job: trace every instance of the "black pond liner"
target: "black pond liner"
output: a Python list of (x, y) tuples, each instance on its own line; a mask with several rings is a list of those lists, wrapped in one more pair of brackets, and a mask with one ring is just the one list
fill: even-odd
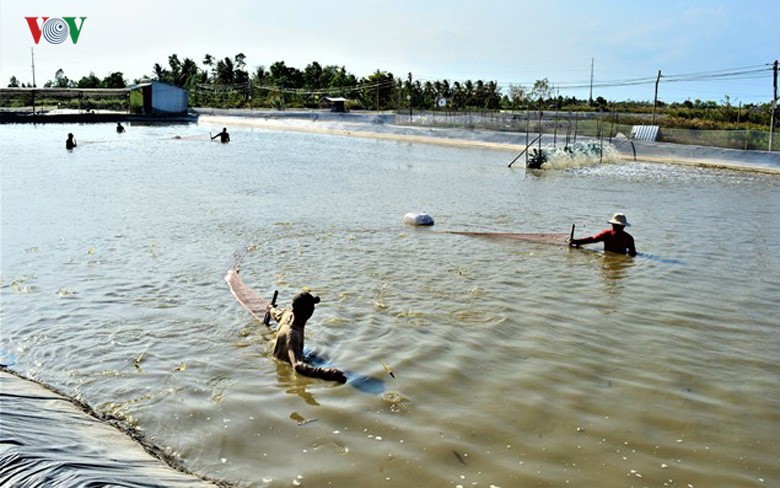
[(130, 487), (165, 487), (232, 486), (225, 482), (196, 475), (186, 470), (171, 456), (149, 442), (140, 433), (125, 429), (119, 420), (101, 417), (87, 405), (65, 396), (44, 385), (23, 377), (4, 367), (0, 367), (0, 487), (97, 487), (107, 486)]

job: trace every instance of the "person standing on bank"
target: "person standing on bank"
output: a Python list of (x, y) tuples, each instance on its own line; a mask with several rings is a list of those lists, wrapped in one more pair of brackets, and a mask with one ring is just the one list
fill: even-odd
[(70, 132), (66, 141), (66, 150), (71, 150), (78, 146), (77, 145), (74, 135)]
[(624, 213), (615, 213), (612, 218), (608, 223), (612, 224), (612, 229), (605, 230), (593, 236), (580, 239), (573, 239), (568, 243), (572, 247), (579, 247), (580, 245), (600, 242), (604, 242), (604, 251), (606, 251), (633, 256), (637, 254), (633, 237), (624, 230), (625, 227), (630, 226)]
[(211, 137), (212, 140), (218, 137), (220, 137), (220, 142), (224, 144), (230, 142), (230, 136), (226, 128), (223, 128), (222, 132), (221, 132), (216, 135)]

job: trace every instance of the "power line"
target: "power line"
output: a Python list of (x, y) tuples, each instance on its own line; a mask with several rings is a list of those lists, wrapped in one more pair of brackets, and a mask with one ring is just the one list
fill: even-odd
[[(259, 85), (251, 83), (231, 84), (200, 84), (195, 86), (199, 90), (213, 92), (220, 91), (247, 92), (253, 90), (258, 90), (297, 95), (325, 95), (335, 93), (352, 93), (364, 90), (388, 88), (394, 86), (398, 81), (394, 79), (380, 82), (314, 89), (298, 88), (288, 88), (272, 85)], [(661, 75), (660, 81), (664, 84), (673, 83), (741, 81), (754, 80), (765, 78), (772, 70), (772, 63), (761, 64), (688, 73)], [(656, 76), (596, 81), (549, 82), (558, 92), (596, 88), (600, 89), (626, 87), (656, 84), (659, 80)], [(513, 86), (533, 86), (536, 82), (499, 82), (494, 82), (499, 91)], [(439, 79), (433, 80), (418, 76), (417, 81), (430, 82), (448, 82), (457, 83), (457, 80)]]
[[(666, 75), (662, 75), (662, 81), (666, 83), (704, 81), (751, 80), (764, 78), (772, 69), (770, 62), (763, 64), (698, 72)], [(591, 85), (591, 81), (551, 82), (557, 89), (564, 90), (589, 89), (591, 86), (595, 88), (612, 88), (655, 84), (656, 76), (643, 77), (611, 80), (594, 81)], [(528, 86), (533, 86), (536, 82), (498, 82), (500, 88), (507, 88), (513, 85)], [(417, 78), (426, 81), (431, 81), (424, 78)]]

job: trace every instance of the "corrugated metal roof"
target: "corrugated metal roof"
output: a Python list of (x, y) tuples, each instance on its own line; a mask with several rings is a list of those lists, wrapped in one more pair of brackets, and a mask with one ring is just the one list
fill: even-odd
[(653, 142), (657, 140), (659, 130), (659, 126), (649, 125), (636, 125), (632, 127), (630, 139)]

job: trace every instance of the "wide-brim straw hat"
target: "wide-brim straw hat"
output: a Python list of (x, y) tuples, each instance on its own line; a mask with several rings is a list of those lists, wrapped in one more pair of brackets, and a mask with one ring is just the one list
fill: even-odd
[(617, 225), (626, 226), (630, 226), (625, 215), (622, 213), (615, 213), (612, 218), (612, 219), (608, 221), (608, 223)]

